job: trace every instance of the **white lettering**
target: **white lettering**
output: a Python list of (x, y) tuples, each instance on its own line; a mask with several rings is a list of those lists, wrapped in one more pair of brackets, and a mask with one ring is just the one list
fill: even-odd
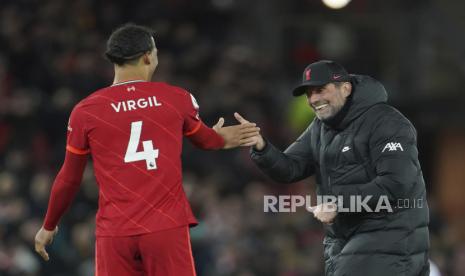
[(118, 113), (120, 109), (121, 105), (121, 102), (118, 102), (117, 106), (114, 105), (114, 103), (111, 103), (111, 105), (116, 112)]
[(354, 201), (354, 197), (351, 196), (349, 199), (350, 207), (344, 207), (344, 203), (343, 198), (342, 196), (337, 196), (342, 198), (338, 198), (337, 205), (338, 203), (338, 211), (341, 212), (350, 212), (351, 208), (353, 208)]
[(311, 210), (313, 210), (313, 207), (311, 205), (311, 196), (307, 195), (306, 197), (305, 195), (306, 205), (305, 207), (307, 211), (312, 212)]
[(290, 196), (288, 195), (284, 195), (279, 197), (279, 208), (281, 212), (290, 212), (290, 207), (289, 209), (290, 203)]
[(136, 110), (136, 102), (133, 100), (128, 100), (127, 103), (128, 109), (129, 111), (134, 110)]
[(365, 197), (364, 196), (363, 201), (361, 197), (362, 196), (357, 196), (357, 203), (358, 201), (357, 208), (357, 212), (361, 212), (361, 208), (363, 207), (366, 212), (373, 212), (373, 210), (367, 205), (368, 201), (374, 196), (369, 195)]
[(155, 106), (161, 106), (162, 104), (157, 102), (157, 100), (155, 96), (153, 96), (153, 99)]
[(131, 100), (123, 101), (115, 103), (110, 103), (111, 107), (118, 113), (122, 110), (125, 112), (140, 109), (144, 109), (148, 107), (157, 107), (162, 106), (162, 103), (158, 102), (155, 96), (149, 96), (151, 97), (144, 98), (140, 98), (135, 100)]
[(147, 101), (145, 99), (141, 98), (142, 99), (138, 99), (137, 102), (137, 106), (140, 108), (146, 108), (147, 106)]
[(296, 212), (296, 207), (301, 207), (305, 205), (305, 201), (303, 197), (301, 196), (293, 196), (291, 199), (291, 212)]
[(278, 201), (276, 197), (277, 196), (264, 195), (264, 212), (270, 212), (271, 209), (271, 212), (278, 212), (278, 211), (275, 205), (276, 205)]
[[(282, 195), (278, 196), (270, 195), (264, 195), (264, 212), (275, 212), (293, 213), (297, 211), (297, 207), (303, 207), (309, 212), (313, 212), (316, 210), (326, 212), (351, 213), (370, 213), (375, 212), (377, 213), (385, 211), (392, 213), (393, 209), (387, 195), (381, 195), (377, 200), (376, 207), (371, 208), (368, 204), (371, 199), (375, 200), (372, 195), (365, 196), (357, 195), (349, 196), (350, 204), (344, 204), (344, 197), (340, 195), (339, 196), (327, 195), (317, 195), (317, 202), (319, 203), (312, 207), (311, 200), (311, 196), (291, 195)], [(409, 199), (401, 199), (397, 201), (397, 208), (423, 208), (423, 199), (413, 199), (413, 205), (406, 207), (409, 203)]]
[[(325, 210), (322, 211), (326, 212), (330, 212), (337, 211), (337, 207), (338, 202), (342, 202), (342, 196), (335, 197), (336, 196), (327, 196), (325, 195), (323, 196), (324, 200), (324, 204)], [(338, 198), (340, 197), (340, 199)]]
[[(387, 196), (380, 196), (379, 200), (378, 201), (377, 205), (375, 209), (375, 212), (379, 212), (382, 209), (386, 210), (391, 213), (393, 212), (393, 210), (391, 206)], [(384, 206), (383, 204), (384, 202)]]

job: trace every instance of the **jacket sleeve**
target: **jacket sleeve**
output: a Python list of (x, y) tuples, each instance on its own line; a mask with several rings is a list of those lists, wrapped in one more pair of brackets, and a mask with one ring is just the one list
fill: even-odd
[(393, 118), (389, 116), (385, 116), (386, 119), (379, 121), (372, 131), (372, 134), (369, 140), (369, 150), (371, 166), (375, 171), (376, 175), (369, 183), (344, 183), (333, 186), (333, 194), (339, 196), (343, 196), (344, 206), (348, 205), (350, 196), (361, 196), (362, 201), (366, 197), (371, 196), (371, 199), (367, 201), (367, 205), (374, 210), (375, 209), (382, 195), (390, 202), (396, 204), (399, 199), (408, 198), (421, 172), (418, 157), (418, 152), (416, 142), (416, 132), (414, 128), (408, 120), (404, 118)]
[(282, 152), (266, 140), (266, 147), (261, 151), (257, 151), (252, 148), (251, 153), (251, 158), (262, 171), (276, 181), (280, 182), (289, 183), (298, 181), (314, 174), (315, 169), (310, 140), (311, 136), (311, 130), (313, 123), (301, 134), (301, 136), (283, 152)]

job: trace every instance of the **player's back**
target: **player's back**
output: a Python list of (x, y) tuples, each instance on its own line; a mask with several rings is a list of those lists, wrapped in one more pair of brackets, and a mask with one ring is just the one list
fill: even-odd
[(92, 157), (96, 179), (99, 186), (99, 210), (97, 216), (97, 236), (119, 236), (141, 234), (188, 224), (196, 223), (182, 188), (181, 157), (183, 133), (194, 131), (199, 122), (195, 100), (189, 93), (179, 88), (162, 83), (138, 81), (130, 81), (111, 86), (95, 92), (78, 104), (73, 111), (70, 121), (70, 128), (76, 128), (71, 130), (68, 140), (68, 146), (73, 150), (89, 149)]

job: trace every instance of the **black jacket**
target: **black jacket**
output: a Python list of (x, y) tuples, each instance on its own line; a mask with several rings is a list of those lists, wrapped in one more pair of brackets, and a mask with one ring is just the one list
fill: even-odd
[(428, 275), (428, 256), (429, 242), (428, 225), (429, 221), (424, 182), (418, 158), (416, 130), (408, 119), (387, 103), (387, 94), (382, 84), (370, 77), (354, 75), (351, 80), (353, 87), (353, 92), (339, 115), (340, 119), (324, 123), (316, 118), (303, 134), (282, 153), (269, 142), (263, 151), (251, 150), (251, 157), (264, 172), (279, 182), (294, 182), (316, 174), (317, 190), (318, 195), (330, 195), (341, 196), (345, 207), (349, 206), (349, 196), (372, 196), (367, 205), (374, 210), (380, 197), (387, 198), (393, 211), (351, 213), (347, 212), (339, 212), (333, 224), (328, 226), (324, 242), (326, 275), (339, 276), (403, 275), (407, 276)]

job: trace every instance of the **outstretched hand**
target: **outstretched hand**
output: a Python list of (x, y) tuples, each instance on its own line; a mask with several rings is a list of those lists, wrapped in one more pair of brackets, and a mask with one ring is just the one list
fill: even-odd
[(234, 148), (240, 146), (249, 146), (254, 144), (255, 139), (254, 137), (258, 135), (260, 130), (255, 123), (246, 122), (247, 123), (230, 126), (224, 127), (224, 118), (221, 117), (218, 121), (212, 128), (224, 139), (225, 143), (223, 148), (225, 149)]
[[(251, 142), (244, 145), (242, 146), (254, 146), (258, 151), (263, 150), (266, 144), (262, 136), (258, 133), (256, 136), (252, 137)], [(242, 117), (239, 113), (235, 112), (234, 115), (236, 119), (241, 125), (250, 123), (250, 122)]]
[(45, 249), (46, 246), (51, 244), (55, 235), (56, 235), (58, 231), (58, 227), (54, 228), (56, 229), (52, 231), (47, 230), (42, 227), (41, 228), (37, 233), (35, 237), (35, 250), (45, 261), (49, 261), (49, 256)]

